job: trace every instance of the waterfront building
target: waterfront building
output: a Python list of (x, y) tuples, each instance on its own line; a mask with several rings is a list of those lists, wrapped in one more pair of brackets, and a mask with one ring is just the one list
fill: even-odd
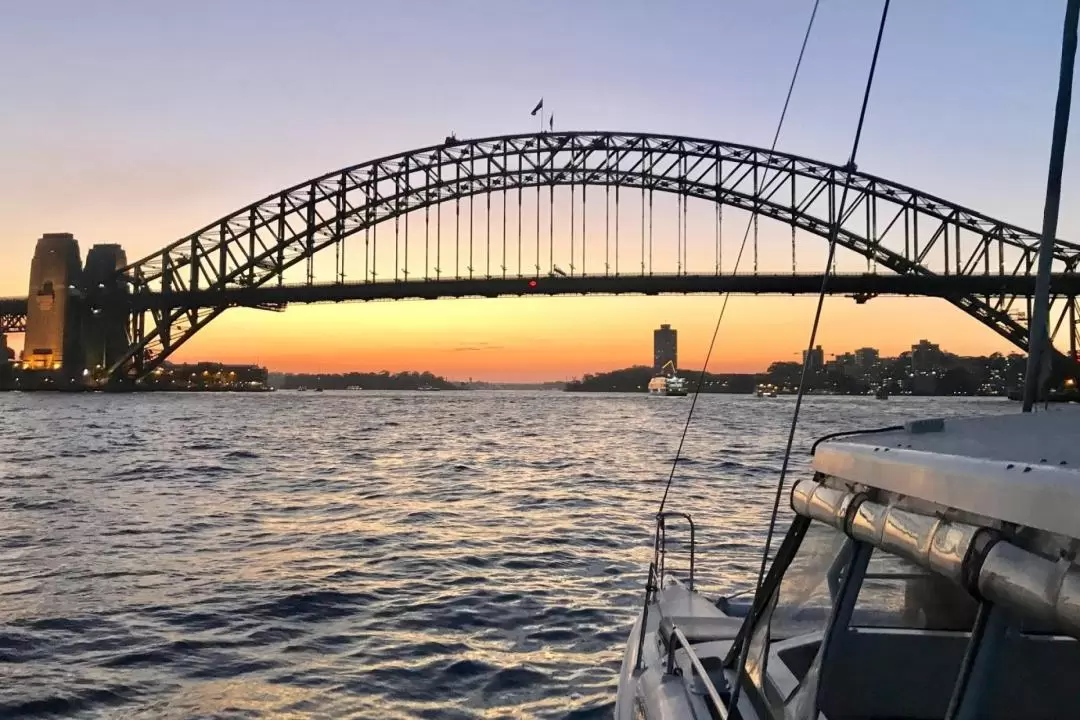
[(854, 350), (854, 356), (856, 365), (863, 370), (868, 370), (875, 366), (880, 361), (880, 355), (879, 350), (871, 347), (865, 347)]
[(198, 362), (183, 364), (165, 363), (151, 374), (148, 384), (154, 389), (195, 390), (238, 390), (265, 389), (269, 387), (267, 369), (256, 365), (233, 365), (211, 362)]

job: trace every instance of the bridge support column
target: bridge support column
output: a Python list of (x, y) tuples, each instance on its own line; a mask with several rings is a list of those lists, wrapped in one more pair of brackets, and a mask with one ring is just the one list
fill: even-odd
[(6, 334), (0, 333), (0, 390), (8, 390), (13, 388), (14, 382), (14, 374), (15, 352), (7, 344)]
[(81, 269), (80, 251), (76, 239), (69, 233), (44, 234), (38, 241), (31, 266), (26, 329), (23, 355), (24, 371), (23, 375), (24, 385), (27, 389), (75, 389), (81, 386), (84, 367), (82, 354), (80, 313), (82, 308)]
[(88, 300), (82, 316), (84, 355), (84, 365), (89, 371), (89, 384), (99, 386), (107, 382), (107, 369), (120, 358), (129, 346), (127, 327), (127, 310), (121, 300), (126, 290), (117, 283), (117, 271), (127, 265), (126, 255), (121, 246), (115, 244), (93, 245), (88, 253), (83, 274), (83, 288)]

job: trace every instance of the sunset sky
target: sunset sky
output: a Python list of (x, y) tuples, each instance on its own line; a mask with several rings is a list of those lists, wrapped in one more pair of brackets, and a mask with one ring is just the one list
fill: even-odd
[[(84, 253), (94, 243), (121, 242), (131, 259), (141, 257), (241, 206), (304, 179), (372, 158), (437, 143), (450, 133), (474, 137), (534, 130), (529, 111), (542, 95), (558, 129), (652, 131), (769, 146), (813, 0), (746, 2), (417, 2), (198, 0), (179, 3), (42, 1), (6, 4), (0, 30), (0, 89), (7, 112), (0, 114), (0, 296), (25, 295), (35, 240), (46, 232), (74, 232)], [(1040, 227), (1064, 0), (907, 0), (892, 6), (859, 159), (859, 169), (922, 189), (1027, 228)], [(172, 357), (253, 363), (285, 371), (430, 370), (456, 379), (551, 380), (651, 361), (651, 329), (666, 321), (680, 332), (680, 366), (700, 367), (722, 301), (718, 297), (567, 297), (390, 302), (294, 307), (283, 313), (231, 309)], [(846, 160), (881, 5), (870, 0), (823, 0), (779, 149), (831, 162)], [(826, 302), (819, 342), (830, 354), (870, 345), (895, 354), (925, 337), (961, 355), (1011, 350), (996, 334), (941, 299), (878, 298), (862, 306), (840, 297)], [(774, 360), (796, 360), (807, 341), (814, 300), (808, 297), (735, 297), (730, 301), (710, 370), (758, 371)], [(1059, 236), (1076, 241), (1080, 228), (1078, 122), (1074, 111)], [(763, 264), (790, 268), (788, 229), (762, 222)], [(824, 241), (807, 236), (799, 270), (821, 272)], [(657, 232), (658, 243), (674, 236), (670, 227)], [(590, 225), (590, 248), (600, 241)]]

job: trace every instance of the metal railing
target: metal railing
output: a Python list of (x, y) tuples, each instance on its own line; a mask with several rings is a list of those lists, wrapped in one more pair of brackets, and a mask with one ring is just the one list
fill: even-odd
[(695, 571), (696, 537), (695, 527), (692, 518), (688, 513), (669, 511), (657, 513), (657, 522), (654, 540), (654, 555), (653, 564), (656, 569), (656, 578), (661, 584), (667, 571), (666, 564), (668, 549), (668, 533), (667, 522), (671, 517), (685, 520), (689, 527), (690, 540), (689, 545), (689, 562), (687, 582), (688, 589), (692, 591), (695, 589)]
[(690, 590), (694, 590), (695, 574), (696, 536), (692, 517), (687, 513), (669, 511), (656, 513), (657, 522), (654, 537), (654, 556), (649, 568), (644, 598), (635, 667), (641, 669), (642, 658), (650, 605), (654, 602), (656, 593), (661, 587), (666, 569), (667, 545), (667, 518), (676, 517), (686, 520), (690, 528), (689, 573), (686, 584)]
[[(727, 720), (728, 716), (727, 708), (706, 670), (685, 635), (678, 627), (673, 625), (671, 635), (686, 653), (693, 672), (697, 674), (703, 689), (720, 720)], [(676, 642), (668, 642), (667, 674), (673, 674), (675, 669), (675, 654), (677, 647)], [(689, 680), (694, 680), (693, 674)]]

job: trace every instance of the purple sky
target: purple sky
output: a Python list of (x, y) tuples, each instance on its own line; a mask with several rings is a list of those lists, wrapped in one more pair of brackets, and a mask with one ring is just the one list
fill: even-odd
[[(0, 87), (6, 111), (0, 116), (0, 187), (5, 221), (0, 246), (0, 293), (20, 290), (34, 239), (47, 229), (70, 228), (87, 244), (119, 237), (138, 255), (275, 189), (336, 167), (438, 141), (451, 130), (468, 137), (532, 128), (528, 111), (542, 94), (562, 129), (653, 130), (768, 145), (811, 2), (794, 2), (361, 2), (191, 1), (180, 3), (43, 1), (8, 4), (0, 30)], [(1039, 224), (1063, 2), (909, 1), (894, 3), (859, 167), (1030, 226)], [(866, 0), (830, 0), (823, 3), (780, 148), (826, 160), (841, 160), (847, 152), (880, 4)], [(1066, 201), (1061, 234), (1075, 236), (1080, 217)], [(1075, 191), (1080, 165), (1070, 162), (1067, 188)]]

